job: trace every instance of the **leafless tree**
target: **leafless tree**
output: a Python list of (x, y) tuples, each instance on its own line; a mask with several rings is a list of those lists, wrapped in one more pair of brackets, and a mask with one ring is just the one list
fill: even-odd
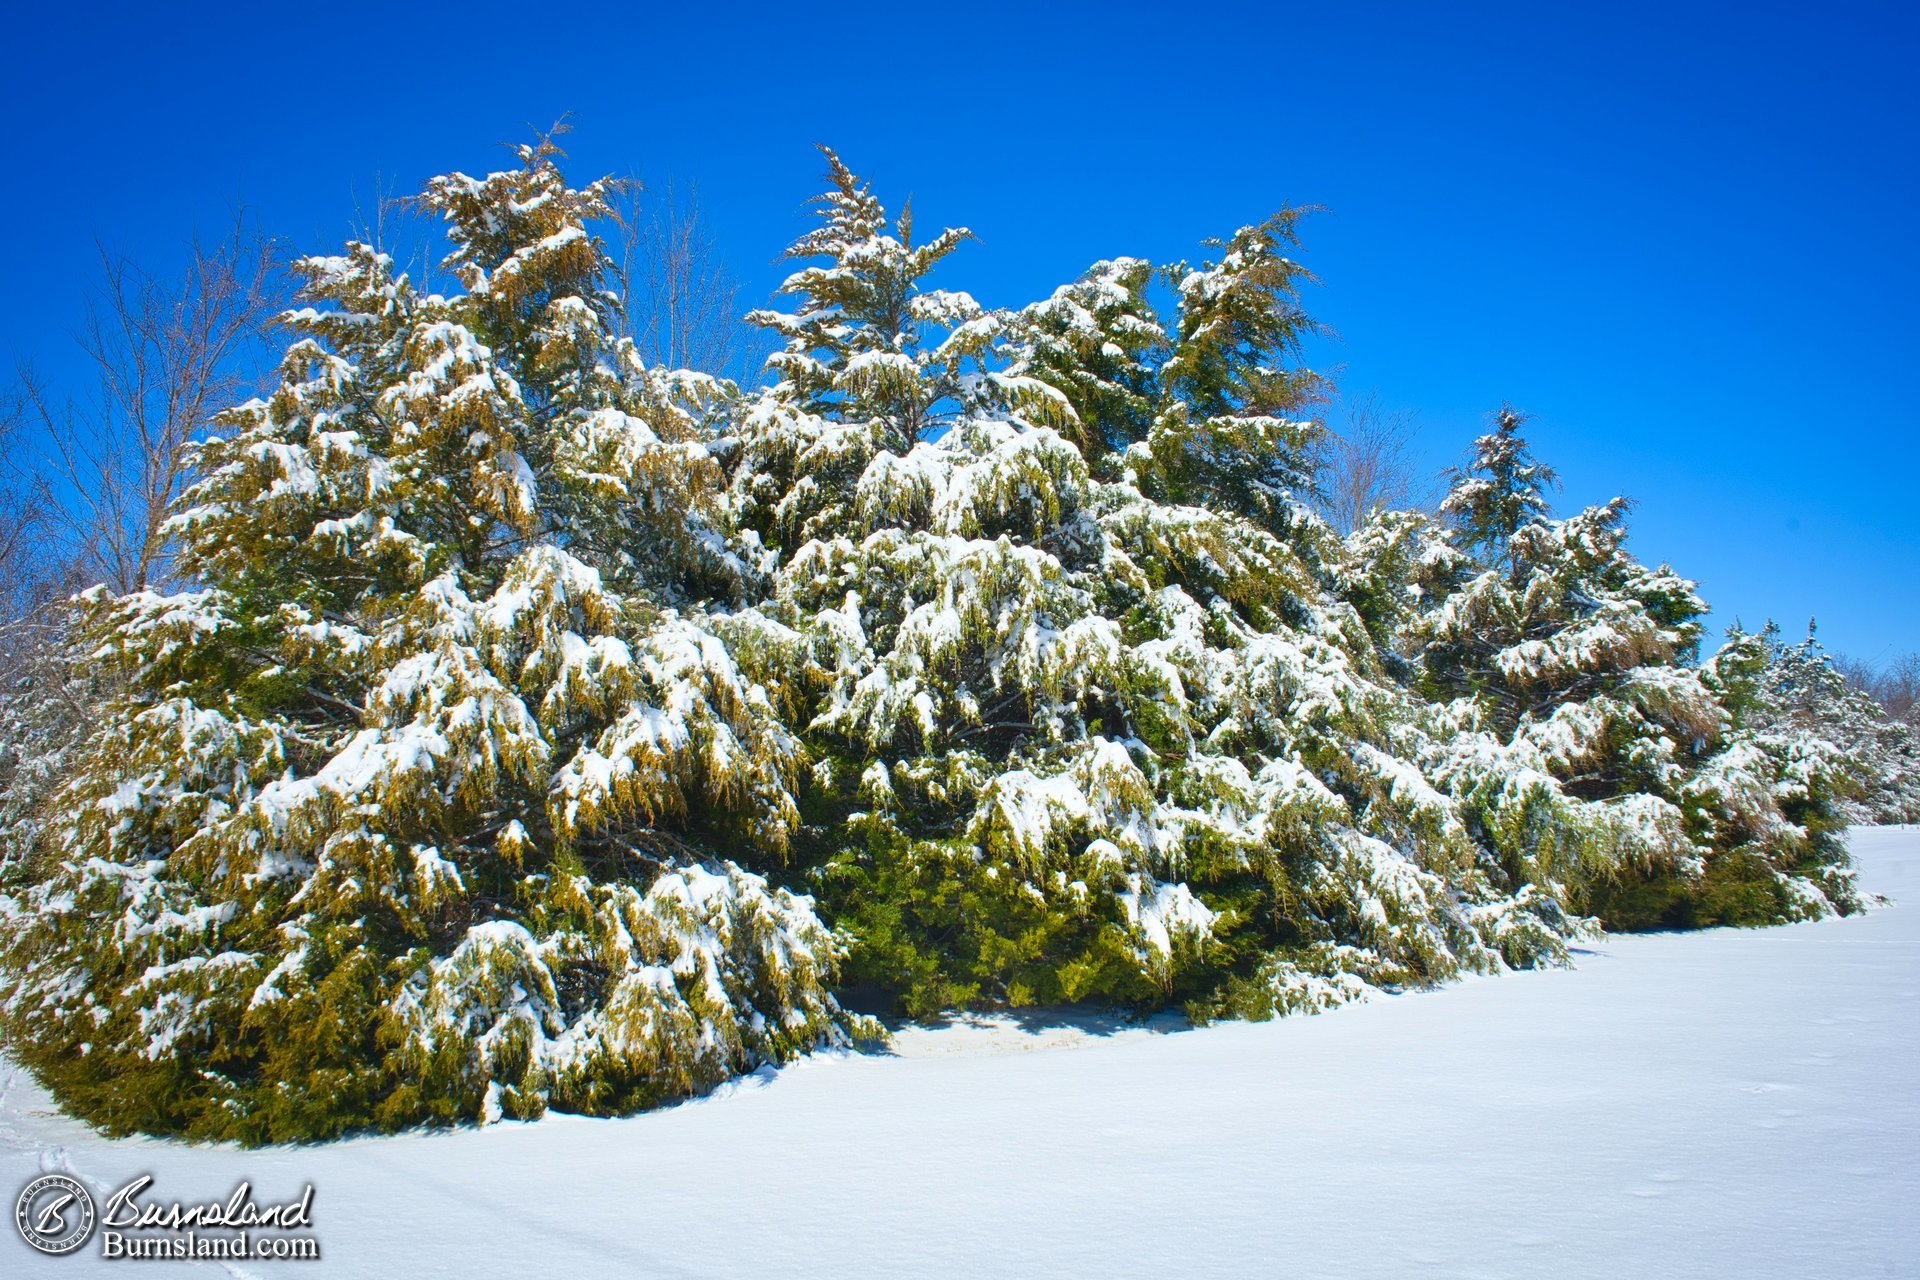
[(1894, 660), (1881, 670), (1876, 695), (1892, 716), (1912, 722), (1920, 722), (1920, 653), (1909, 652)]
[(1909, 652), (1877, 666), (1849, 657), (1836, 658), (1836, 667), (1851, 685), (1875, 698), (1892, 718), (1920, 724), (1920, 653)]
[(52, 512), (32, 464), (24, 392), (15, 387), (0, 400), (0, 628), (9, 627), (31, 611), (53, 569), (54, 557), (49, 554), (48, 535)]
[(1351, 533), (1378, 510), (1431, 509), (1437, 501), (1436, 482), (1422, 470), (1412, 450), (1417, 427), (1411, 412), (1382, 410), (1374, 396), (1333, 406), (1316, 460), (1321, 514), (1342, 534)]
[(617, 241), (613, 253), (617, 270), (617, 285), (626, 301), (628, 329), (640, 353), (649, 364), (690, 369), (743, 381), (755, 374), (760, 352), (742, 318), (739, 283), (726, 267), (705, 224), (695, 186), (680, 187), (671, 178), (661, 190), (648, 190), (635, 180), (624, 185), (616, 205)]
[(427, 215), (416, 199), (398, 194), (398, 188), (377, 170), (368, 189), (351, 183), (348, 196), (352, 209), (347, 225), (347, 236), (393, 258), (397, 270), (409, 276), (414, 289), (423, 294), (432, 292), (435, 263), (439, 254), (444, 252), (440, 239), (443, 229), (438, 218)]
[(237, 219), (230, 235), (216, 242), (195, 242), (180, 276), (160, 279), (100, 246), (100, 274), (77, 337), (84, 358), (80, 394), (60, 395), (28, 365), (0, 400), (0, 686), (0, 880), (35, 849), (44, 816), (101, 699), (111, 695), (112, 673), (89, 661), (74, 633), (73, 592), (99, 581), (120, 593), (169, 581), (172, 557), (162, 523), (189, 476), (188, 445), (205, 429), (212, 414), (255, 391), (265, 370), (265, 328), (283, 303), (273, 244)]
[(104, 246), (98, 248), (100, 275), (77, 340), (86, 358), (86, 387), (81, 395), (60, 395), (29, 366), (20, 369), (13, 416), (17, 435), (36, 439), (41, 451), (33, 466), (37, 497), (68, 558), (82, 576), (124, 592), (168, 579), (171, 566), (163, 520), (187, 478), (186, 446), (204, 430), (212, 413), (244, 398), (258, 383), (267, 357), (260, 340), (283, 301), (273, 244), (237, 219), (230, 235), (216, 242), (194, 241), (186, 267), (176, 278), (157, 278)]
[(16, 388), (0, 399), (0, 881), (33, 841), (35, 808), (49, 789), (59, 761), (48, 758), (72, 739), (71, 727), (84, 723), (84, 715), (68, 698), (65, 594), (61, 560), (50, 536), (53, 513), (33, 466), (24, 393)]

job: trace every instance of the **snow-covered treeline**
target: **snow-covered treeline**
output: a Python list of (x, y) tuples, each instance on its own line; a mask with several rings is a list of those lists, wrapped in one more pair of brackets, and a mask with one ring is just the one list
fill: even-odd
[(1435, 516), (1382, 511), (1342, 539), (1310, 507), (1316, 439), (1292, 211), (1213, 243), (1198, 264), (1105, 260), (1031, 307), (999, 312), (925, 282), (968, 233), (916, 240), (833, 155), (818, 225), (791, 248), (790, 309), (752, 316), (782, 343), (763, 389), (644, 364), (626, 338), (602, 240), (610, 186), (569, 187), (547, 142), (505, 173), (435, 178), (420, 201), (446, 222), (457, 294), (424, 293), (368, 244), (305, 261), (276, 387), (221, 416), (167, 525), (188, 590), (87, 593), (76, 638), (100, 711), (43, 775), (0, 885), (0, 1023), (13, 1050), (77, 1113), (107, 1128), (268, 1141), (503, 1115), (632, 1110), (872, 1029), (834, 995), (858, 986), (915, 1015), (969, 1003), (1087, 1001), (1257, 1019), (1476, 971), (1561, 962), (1567, 942), (1598, 926), (1758, 924), (1856, 909), (1839, 829), (1886, 775), (1815, 731), (1782, 673), (1798, 651), (1746, 634), (1701, 661), (1701, 602), (1689, 581), (1628, 554), (1623, 501), (1555, 519), (1516, 414), (1501, 414)]

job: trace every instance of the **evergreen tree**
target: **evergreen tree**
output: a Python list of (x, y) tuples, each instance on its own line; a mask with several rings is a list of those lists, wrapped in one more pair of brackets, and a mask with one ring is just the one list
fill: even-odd
[(1535, 460), (1518, 429), (1523, 419), (1506, 408), (1442, 503), (1447, 553), (1426, 558), (1438, 571), (1424, 610), (1406, 624), (1405, 643), (1420, 655), (1421, 692), (1443, 706), (1455, 734), (1484, 732), (1554, 778), (1566, 793), (1613, 810), (1622, 824), (1621, 858), (1574, 886), (1573, 902), (1615, 926), (1759, 922), (1850, 907), (1852, 890), (1829, 868), (1844, 863), (1844, 851), (1786, 819), (1769, 796), (1770, 770), (1737, 735), (1710, 672), (1694, 666), (1704, 605), (1690, 583), (1665, 566), (1649, 570), (1625, 551), (1627, 501), (1618, 498), (1561, 520), (1549, 519), (1545, 492), (1553, 473)]
[(1059, 391), (1070, 411), (1060, 429), (1096, 470), (1106, 475), (1108, 459), (1147, 437), (1159, 407), (1162, 366), (1169, 338), (1146, 293), (1154, 274), (1151, 264), (1139, 259), (1122, 258), (1096, 263), (1080, 279), (1056, 290), (1048, 300), (1025, 307), (1010, 323), (1011, 375), (1032, 378)]
[(1911, 721), (1894, 719), (1877, 700), (1848, 681), (1819, 642), (1811, 623), (1803, 641), (1788, 646), (1776, 625), (1770, 622), (1756, 637), (1737, 630), (1729, 637), (1729, 650), (1744, 653), (1751, 672), (1739, 687), (1745, 721), (1766, 734), (1814, 736), (1834, 747), (1841, 813), (1848, 821), (1864, 823), (1920, 823), (1920, 732)]
[[(802, 309), (761, 321), (808, 345), (777, 362), (789, 375), (748, 411), (726, 447), (734, 514), (769, 551), (768, 598), (732, 622), (760, 682), (787, 691), (813, 757), (806, 836), (822, 901), (856, 938), (851, 970), (923, 1013), (973, 1000), (1189, 1000), (1195, 1013), (1268, 1013), (1345, 999), (1373, 982), (1425, 981), (1469, 968), (1550, 958), (1577, 924), (1547, 896), (1522, 892), (1473, 843), (1456, 807), (1421, 776), (1415, 706), (1376, 669), (1371, 638), (1356, 616), (1321, 597), (1316, 567), (1294, 544), (1307, 425), (1277, 416), (1316, 382), (1285, 363), (1309, 327), (1291, 293), (1302, 272), (1278, 253), (1292, 233), (1286, 215), (1223, 244), (1221, 262), (1175, 274), (1182, 308), (1164, 325), (1144, 302), (1145, 265), (1110, 262), (1026, 312), (966, 322), (1006, 336), (1007, 373), (991, 369), (933, 440), (871, 427), (885, 412), (843, 390), (866, 351), (932, 349), (935, 336), (899, 332), (896, 312), (837, 308), (809, 282), (828, 279), (839, 298), (888, 296), (896, 257), (846, 233), (804, 238), (793, 252), (829, 259), (792, 277)], [(899, 404), (936, 403), (945, 365), (900, 362)], [(836, 166), (830, 208), (868, 190)], [(1046, 382), (1058, 399), (1005, 393), (1017, 377)], [(858, 236), (885, 222), (877, 205), (862, 205)], [(1099, 464), (1131, 438), (1118, 473)], [(835, 346), (811, 336), (830, 312)]]
[(1448, 472), (1452, 485), (1441, 506), (1441, 514), (1449, 518), (1454, 531), (1453, 544), (1467, 556), (1486, 566), (1511, 566), (1510, 549), (1513, 537), (1523, 528), (1544, 522), (1550, 509), (1547, 493), (1558, 485), (1557, 473), (1534, 458), (1526, 441), (1518, 433), (1526, 417), (1506, 405), (1494, 417), (1494, 430), (1475, 441), (1475, 454), (1468, 466)]
[(898, 236), (887, 234), (889, 222), (882, 205), (831, 149), (822, 147), (832, 187), (814, 201), (822, 224), (789, 247), (786, 257), (801, 260), (825, 259), (794, 272), (780, 290), (804, 300), (798, 312), (758, 311), (749, 316), (785, 342), (768, 363), (781, 378), (781, 394), (797, 406), (868, 425), (885, 445), (902, 452), (937, 429), (970, 397), (965, 365), (995, 334), (977, 303), (967, 294), (921, 288), (921, 281), (971, 235), (965, 228), (947, 229), (923, 245), (914, 245), (910, 208), (892, 224)]
[(12, 1041), (76, 1111), (102, 1126), (267, 1141), (455, 1118), (631, 1109), (845, 1035), (851, 1024), (828, 994), (839, 946), (804, 899), (773, 887), (755, 869), (778, 868), (798, 816), (792, 794), (804, 754), (764, 692), (743, 676), (696, 601), (740, 564), (706, 518), (718, 474), (695, 426), (723, 387), (639, 369), (601, 282), (609, 264), (590, 226), (606, 215), (607, 183), (569, 189), (545, 141), (508, 172), (434, 179), (419, 201), (447, 223), (459, 296), (423, 295), (369, 246), (299, 263), (308, 305), (284, 318), (292, 337), (273, 396), (233, 409), (196, 461), (200, 477), (173, 521), (196, 591), (89, 596), (91, 642), (127, 685), (60, 802), (73, 816), (34, 883), (5, 904), (3, 1009)]
[(1178, 263), (1164, 271), (1180, 300), (1161, 377), (1159, 412), (1148, 438), (1130, 450), (1131, 472), (1146, 494), (1163, 501), (1237, 513), (1269, 531), (1288, 537), (1301, 523), (1318, 523), (1296, 499), (1312, 488), (1313, 449), (1321, 426), (1299, 415), (1323, 396), (1325, 380), (1295, 362), (1306, 337), (1320, 330), (1300, 306), (1299, 287), (1313, 277), (1286, 253), (1297, 246), (1296, 222), (1307, 210), (1288, 208), (1257, 226), (1243, 227), (1229, 239), (1208, 242), (1221, 256), (1194, 269)]

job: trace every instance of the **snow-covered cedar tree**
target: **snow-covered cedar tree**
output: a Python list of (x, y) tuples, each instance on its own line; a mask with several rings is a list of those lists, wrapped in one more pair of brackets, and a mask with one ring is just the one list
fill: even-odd
[(1846, 821), (1861, 823), (1920, 823), (1920, 730), (1911, 719), (1895, 719), (1877, 700), (1848, 681), (1819, 642), (1811, 625), (1803, 641), (1786, 645), (1776, 624), (1769, 623), (1757, 636), (1735, 631), (1728, 642), (1731, 650), (1738, 643), (1742, 652), (1754, 651), (1758, 664), (1742, 691), (1742, 711), (1756, 732), (1774, 735), (1811, 734), (1836, 747), (1845, 794), (1839, 810)]
[[(1501, 411), (1443, 502), (1435, 544), (1417, 554), (1399, 553), (1423, 607), (1399, 615), (1401, 650), (1417, 655), (1417, 689), (1431, 703), (1443, 755), (1460, 758), (1493, 746), (1509, 754), (1509, 767), (1549, 774), (1563, 791), (1615, 819), (1618, 839), (1582, 864), (1566, 884), (1569, 904), (1613, 927), (1767, 923), (1852, 909), (1854, 897), (1836, 827), (1834, 783), (1820, 745), (1802, 735), (1763, 745), (1732, 715), (1724, 670), (1733, 658), (1695, 665), (1704, 605), (1691, 584), (1666, 567), (1647, 568), (1625, 550), (1627, 502), (1621, 498), (1558, 520), (1549, 518), (1547, 496), (1554, 474), (1534, 459), (1519, 429), (1523, 419), (1510, 409)], [(1392, 521), (1377, 521), (1355, 541), (1378, 543), (1374, 564), (1392, 544)]]
[(71, 631), (72, 607), (63, 600), (48, 601), (0, 629), (0, 892), (26, 874), (52, 815), (52, 801), (69, 772), (96, 710), (110, 691), (87, 662)]
[(41, 853), (32, 884), (0, 900), (0, 1015), (12, 1047), (74, 1111), (104, 1128), (266, 1141), (461, 1119), (632, 1110), (846, 1036), (855, 1026), (829, 995), (841, 946), (806, 899), (771, 883), (797, 831), (805, 752), (767, 690), (744, 674), (709, 611), (750, 591), (754, 572), (715, 525), (720, 471), (703, 441), (734, 393), (725, 383), (643, 368), (617, 332), (606, 257), (591, 227), (606, 215), (607, 183), (569, 189), (544, 141), (507, 172), (433, 179), (418, 202), (446, 222), (458, 295), (425, 295), (367, 244), (298, 263), (306, 305), (283, 318), (290, 337), (274, 392), (223, 414), (171, 523), (192, 591), (85, 597), (92, 660), (125, 682), (59, 801), (67, 820)]
[[(1288, 415), (1319, 384), (1293, 360), (1303, 333), (1290, 212), (1215, 244), (1216, 260), (1167, 272), (1175, 314), (1160, 316), (1146, 294), (1151, 268), (1128, 258), (1103, 262), (1041, 304), (1004, 314), (921, 282), (961, 234), (947, 231), (919, 250), (859, 181), (832, 156), (821, 224), (791, 251), (808, 263), (785, 282), (794, 309), (757, 317), (785, 340), (775, 383), (742, 409), (710, 451), (727, 471), (729, 526), (764, 549), (765, 594), (723, 629), (743, 670), (775, 695), (810, 756), (795, 847), (826, 912), (854, 937), (848, 971), (919, 1014), (970, 1001), (1184, 1002), (1199, 1016), (1323, 1008), (1369, 988), (1556, 958), (1581, 925), (1550, 891), (1516, 879), (1419, 761), (1433, 752), (1417, 701), (1384, 673), (1363, 617), (1321, 587), (1342, 544), (1299, 503), (1313, 427)], [(1573, 802), (1543, 778), (1541, 803), (1574, 829)]]

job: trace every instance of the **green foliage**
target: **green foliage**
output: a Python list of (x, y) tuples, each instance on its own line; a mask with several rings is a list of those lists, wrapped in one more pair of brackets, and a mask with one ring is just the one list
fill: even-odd
[(1507, 564), (1512, 538), (1522, 529), (1545, 520), (1549, 507), (1546, 494), (1559, 483), (1553, 470), (1537, 461), (1519, 431), (1526, 417), (1507, 405), (1494, 416), (1494, 430), (1476, 441), (1475, 455), (1469, 466), (1449, 472), (1453, 486), (1440, 508), (1456, 530), (1455, 545), (1483, 565)]
[(1436, 520), (1383, 512), (1343, 541), (1308, 511), (1321, 379), (1303, 366), (1295, 209), (1211, 245), (1217, 260), (1163, 269), (1173, 305), (1155, 307), (1150, 264), (1117, 258), (1016, 313), (926, 285), (969, 236), (951, 229), (922, 244), (837, 157), (784, 291), (796, 309), (754, 314), (784, 342), (762, 391), (641, 364), (619, 332), (598, 238), (611, 184), (568, 187), (549, 140), (501, 174), (435, 178), (419, 202), (447, 223), (458, 296), (423, 295), (368, 245), (299, 264), (305, 287), (273, 394), (225, 413), (171, 522), (193, 590), (82, 598), (83, 642), (117, 696), (0, 888), (0, 1031), (68, 1106), (105, 1129), (270, 1142), (378, 1128), (642, 1108), (873, 1029), (834, 997), (847, 982), (916, 1017), (963, 1006), (1087, 1001), (1215, 1018), (1311, 1013), (1385, 989), (1565, 960), (1568, 942), (1596, 928), (1766, 923), (1854, 908), (1840, 835), (1850, 771), (1785, 697), (1795, 653), (1744, 637), (1696, 667), (1701, 602), (1688, 581), (1627, 554), (1624, 501), (1550, 519), (1550, 478), (1504, 411)]
[(1076, 282), (1058, 288), (1048, 300), (1028, 306), (1012, 318), (1010, 378), (1029, 378), (1057, 390), (1071, 413), (1061, 425), (1062, 434), (1074, 443), (1090, 466), (1100, 471), (1112, 455), (1147, 437), (1160, 403), (1163, 365), (1170, 340), (1146, 293), (1154, 272), (1144, 260), (1124, 258), (1097, 263)]
[(1801, 918), (1854, 904), (1837, 830), (1842, 789), (1830, 748), (1806, 736), (1759, 732), (1753, 718), (1769, 658), (1740, 636), (1705, 666), (1693, 666), (1705, 606), (1689, 583), (1665, 567), (1650, 570), (1626, 553), (1626, 501), (1620, 498), (1559, 521), (1549, 518), (1544, 493), (1553, 480), (1519, 433), (1520, 415), (1506, 408), (1456, 481), (1441, 509), (1448, 522), (1433, 553), (1410, 555), (1388, 521), (1355, 535), (1369, 568), (1348, 590), (1375, 614), (1387, 613), (1380, 577), (1397, 569), (1422, 602), (1419, 609), (1397, 608), (1396, 648), (1419, 655), (1414, 682), (1428, 698), (1449, 704), (1452, 722), (1482, 729), (1570, 795), (1611, 808), (1620, 822), (1619, 848), (1564, 879), (1569, 907), (1614, 928), (1679, 927)]
[(1325, 385), (1322, 377), (1288, 362), (1299, 355), (1304, 337), (1322, 331), (1299, 304), (1299, 285), (1313, 281), (1312, 274), (1287, 254), (1298, 247), (1297, 223), (1311, 209), (1285, 208), (1257, 226), (1243, 227), (1228, 239), (1207, 242), (1221, 257), (1192, 270), (1182, 262), (1165, 271), (1181, 298), (1178, 320), (1164, 374), (1170, 399), (1186, 406), (1193, 417), (1274, 416), (1292, 413), (1314, 402)]
[(772, 885), (795, 826), (800, 745), (712, 629), (707, 603), (743, 593), (752, 570), (712, 524), (720, 473), (707, 448), (710, 414), (736, 394), (723, 383), (642, 368), (616, 332), (605, 255), (591, 228), (607, 216), (607, 183), (570, 189), (545, 141), (500, 174), (435, 178), (419, 203), (447, 221), (460, 296), (421, 295), (368, 245), (300, 263), (306, 305), (283, 318), (291, 337), (274, 393), (227, 412), (194, 460), (197, 477), (170, 521), (195, 591), (83, 597), (82, 637), (121, 685), (55, 804), (66, 815), (0, 898), (0, 1023), (21, 1054), (75, 1111), (106, 1127), (266, 1142), (562, 1109), (618, 1111), (680, 1095), (859, 1030), (830, 997), (841, 945), (802, 898)]
[(1920, 822), (1920, 730), (1911, 719), (1895, 719), (1875, 699), (1844, 678), (1818, 641), (1811, 623), (1806, 638), (1794, 645), (1786, 644), (1777, 625), (1770, 622), (1758, 635), (1735, 630), (1715, 667), (1737, 722), (1759, 734), (1779, 736), (1810, 735), (1834, 745), (1833, 783), (1842, 815), (1851, 821), (1885, 823)]

